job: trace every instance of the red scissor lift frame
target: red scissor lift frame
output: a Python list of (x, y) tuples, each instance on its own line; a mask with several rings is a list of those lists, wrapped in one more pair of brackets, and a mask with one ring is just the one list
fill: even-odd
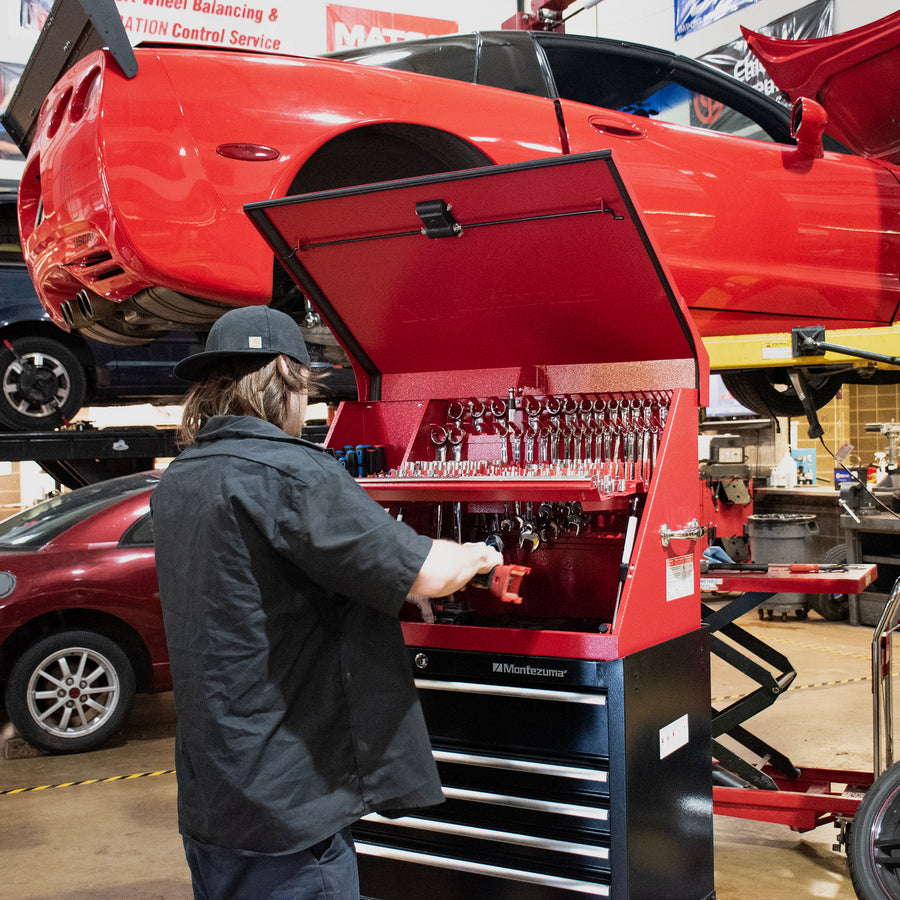
[[(891, 761), (890, 722), (890, 639), (897, 620), (898, 597), (893, 595), (873, 641), (873, 674), (875, 763), (872, 772), (794, 766), (785, 756), (744, 729), (744, 722), (771, 704), (788, 689), (796, 674), (787, 658), (733, 623), (738, 617), (762, 604), (772, 595), (780, 592), (857, 594), (875, 580), (875, 565), (850, 565), (843, 570), (812, 573), (789, 573), (773, 565), (769, 573), (724, 571), (712, 574), (703, 586), (716, 591), (740, 593), (721, 609), (704, 608), (704, 621), (712, 628), (712, 653), (757, 680), (759, 687), (722, 710), (713, 710), (714, 755), (720, 764), (728, 753), (715, 739), (728, 734), (753, 752), (754, 757), (768, 761), (759, 768), (738, 758), (728, 758), (726, 768), (744, 780), (744, 786), (717, 784), (713, 790), (715, 812), (725, 815), (786, 825), (798, 831), (808, 831), (829, 823), (844, 824), (853, 818), (866, 791)], [(882, 760), (882, 746), (887, 752), (886, 766)], [(719, 634), (731, 640), (727, 644)]]

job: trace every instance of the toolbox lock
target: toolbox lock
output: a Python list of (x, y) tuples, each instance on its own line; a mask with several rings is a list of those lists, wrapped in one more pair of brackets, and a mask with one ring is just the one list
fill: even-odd
[(692, 519), (684, 528), (673, 530), (664, 523), (659, 530), (663, 548), (667, 548), (672, 540), (687, 540), (696, 541), (706, 535), (707, 530), (705, 526), (701, 526), (696, 519)]

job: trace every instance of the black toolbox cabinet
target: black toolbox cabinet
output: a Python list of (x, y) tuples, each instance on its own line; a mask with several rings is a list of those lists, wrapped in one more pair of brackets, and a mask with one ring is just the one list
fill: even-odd
[[(616, 872), (615, 896), (653, 900), (704, 897), (712, 894), (712, 800), (710, 779), (709, 670), (708, 636), (702, 629), (617, 660), (599, 662), (410, 648), (410, 653), (447, 799), (446, 804), (393, 821), (373, 814), (355, 828), (364, 892), (381, 900), (503, 898), (537, 900), (611, 895), (612, 872)], [(660, 735), (673, 734), (665, 746)]]

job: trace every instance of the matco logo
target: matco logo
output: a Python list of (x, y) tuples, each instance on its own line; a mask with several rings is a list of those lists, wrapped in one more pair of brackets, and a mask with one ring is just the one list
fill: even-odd
[(499, 674), (505, 674), (522, 675), (551, 678), (563, 678), (567, 675), (568, 669), (556, 669), (539, 667), (528, 665), (517, 665), (510, 663), (493, 662), (492, 665), (492, 672)]

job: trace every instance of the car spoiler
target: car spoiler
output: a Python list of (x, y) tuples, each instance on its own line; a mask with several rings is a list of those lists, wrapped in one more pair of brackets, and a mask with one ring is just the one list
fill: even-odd
[(138, 63), (114, 0), (55, 0), (17, 86), (5, 110), (0, 117), (0, 122), (23, 154), (27, 156), (33, 137), (40, 108), (49, 91), (62, 75), (88, 54), (106, 46), (125, 76), (132, 79), (137, 73)]

